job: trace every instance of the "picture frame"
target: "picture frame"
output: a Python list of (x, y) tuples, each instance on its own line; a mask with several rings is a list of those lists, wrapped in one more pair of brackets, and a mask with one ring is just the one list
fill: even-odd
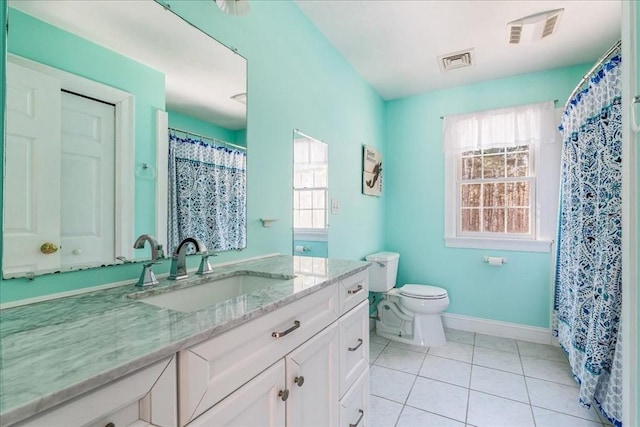
[(378, 197), (382, 195), (383, 184), (382, 163), (382, 156), (380, 152), (374, 148), (368, 145), (363, 145), (363, 162), (362, 185), (362, 190), (363, 194)]

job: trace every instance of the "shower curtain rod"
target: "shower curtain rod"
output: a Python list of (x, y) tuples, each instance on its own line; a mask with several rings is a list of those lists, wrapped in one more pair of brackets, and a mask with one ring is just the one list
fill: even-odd
[(188, 135), (197, 137), (209, 140), (222, 145), (232, 147), (239, 150), (246, 151), (246, 147), (227, 142), (226, 141), (193, 132), (173, 127), (169, 127), (169, 130), (182, 133)]
[(592, 67), (582, 78), (578, 84), (571, 93), (566, 102), (564, 106), (565, 111), (573, 98), (581, 89), (583, 87), (584, 83), (588, 81), (602, 65), (606, 61), (613, 56), (613, 55), (621, 46), (621, 40), (618, 40)]

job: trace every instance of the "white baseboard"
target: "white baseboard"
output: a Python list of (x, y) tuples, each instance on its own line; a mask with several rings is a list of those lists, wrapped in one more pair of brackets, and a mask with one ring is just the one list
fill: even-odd
[(536, 327), (506, 322), (492, 320), (454, 314), (444, 313), (443, 318), (444, 326), (448, 328), (480, 333), (496, 336), (544, 344), (553, 344), (551, 329), (546, 328)]

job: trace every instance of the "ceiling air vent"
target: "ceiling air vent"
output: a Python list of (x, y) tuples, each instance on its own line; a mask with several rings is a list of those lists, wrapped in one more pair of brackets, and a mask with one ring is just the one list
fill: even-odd
[(507, 24), (507, 35), (509, 44), (531, 43), (542, 39), (552, 34), (557, 30), (560, 19), (563, 13), (564, 9), (557, 9), (539, 13), (512, 21)]
[(441, 71), (445, 72), (450, 70), (472, 66), (474, 61), (474, 48), (469, 49), (440, 56), (438, 56), (438, 61)]

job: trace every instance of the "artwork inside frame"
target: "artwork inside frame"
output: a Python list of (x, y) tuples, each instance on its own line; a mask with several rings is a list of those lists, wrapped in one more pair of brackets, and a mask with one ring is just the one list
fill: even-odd
[(364, 144), (363, 149), (363, 167), (362, 190), (364, 195), (381, 196), (382, 192), (382, 157), (380, 152), (372, 147)]

